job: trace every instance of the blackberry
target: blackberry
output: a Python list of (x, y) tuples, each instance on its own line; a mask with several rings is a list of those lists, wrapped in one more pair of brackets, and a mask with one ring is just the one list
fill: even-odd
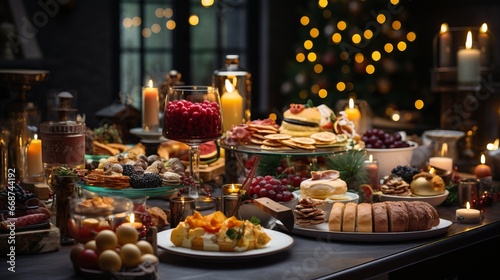
[(129, 164), (123, 164), (122, 167), (123, 170), (122, 173), (124, 176), (129, 176), (129, 177), (133, 175), (134, 173), (134, 166)]
[(419, 173), (420, 172), (419, 169), (414, 166), (408, 166), (406, 165), (404, 166), (399, 165), (390, 172), (400, 177), (406, 182), (409, 184), (412, 182), (413, 178), (413, 176)]
[(143, 178), (144, 184), (145, 184), (147, 188), (152, 188), (161, 187), (162, 183), (162, 179), (161, 178), (158, 174), (154, 173), (144, 173)]
[(133, 174), (132, 174), (130, 177), (130, 186), (133, 188), (144, 188), (147, 186), (144, 184), (143, 175)]

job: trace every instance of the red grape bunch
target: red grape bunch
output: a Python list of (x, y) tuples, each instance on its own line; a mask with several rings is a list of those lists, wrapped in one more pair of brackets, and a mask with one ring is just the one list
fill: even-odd
[(410, 147), (410, 144), (406, 141), (402, 140), (402, 135), (396, 132), (392, 134), (387, 133), (380, 129), (373, 128), (366, 131), (363, 135), (361, 140), (365, 143), (365, 147), (368, 148), (381, 149)]
[(247, 193), (250, 197), (254, 198), (267, 197), (277, 202), (286, 202), (291, 200), (295, 197), (286, 185), (282, 184), (281, 180), (274, 177), (270, 175), (264, 176), (257, 176), (253, 178), (249, 189)]

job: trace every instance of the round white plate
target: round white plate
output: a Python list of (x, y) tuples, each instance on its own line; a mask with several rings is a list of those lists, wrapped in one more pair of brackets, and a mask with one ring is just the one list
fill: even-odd
[(175, 246), (170, 240), (170, 236), (173, 229), (159, 232), (157, 236), (158, 247), (163, 249), (172, 254), (213, 262), (223, 261), (226, 262), (238, 262), (274, 254), (285, 251), (292, 247), (294, 243), (293, 238), (283, 233), (274, 230), (264, 229), (267, 234), (271, 237), (271, 240), (266, 247), (242, 252), (229, 252), (207, 251), (192, 250), (192, 249)]
[[(433, 237), (443, 235), (447, 233), (452, 223), (450, 220), (440, 219), (440, 223), (439, 225), (428, 230), (415, 231), (399, 232), (377, 233), (353, 232), (337, 232), (329, 231), (328, 227), (328, 223), (324, 223), (311, 227), (306, 228), (296, 225), (292, 231), (293, 234), (309, 237), (320, 238), (337, 241), (369, 242), (390, 242), (414, 240)], [(283, 225), (278, 221), (277, 226), (283, 229), (285, 229)]]
[[(325, 200), (325, 202), (333, 203), (336, 202), (345, 202), (343, 203), (351, 202), (358, 203), (359, 199), (359, 195), (355, 193), (350, 192), (346, 192), (346, 194), (345, 194), (348, 198), (349, 199), (337, 200)], [(294, 194), (299, 196), (299, 200), (301, 198), (301, 194), (300, 190), (297, 190), (293, 192)]]
[(380, 200), (383, 201), (424, 201), (429, 203), (430, 204), (435, 207), (439, 205), (445, 201), (449, 194), (449, 190), (445, 190), (445, 193), (444, 193), (440, 195), (432, 196), (400, 196), (381, 194), (380, 196)]

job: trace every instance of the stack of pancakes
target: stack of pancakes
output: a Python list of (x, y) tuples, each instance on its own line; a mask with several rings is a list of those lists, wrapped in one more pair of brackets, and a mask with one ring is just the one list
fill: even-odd
[(294, 214), (296, 223), (301, 226), (308, 226), (320, 224), (325, 222), (326, 214), (323, 210), (315, 207), (323, 203), (316, 200), (309, 198), (302, 198), (296, 206), (295, 205)]

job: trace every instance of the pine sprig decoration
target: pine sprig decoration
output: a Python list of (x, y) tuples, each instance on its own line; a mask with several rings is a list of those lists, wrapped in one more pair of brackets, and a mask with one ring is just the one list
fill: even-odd
[(259, 164), (258, 168), (257, 168), (255, 176), (277, 175), (276, 172), (277, 167), (281, 165), (282, 161), (282, 155), (262, 155)]
[(334, 154), (329, 156), (325, 158), (325, 165), (328, 170), (336, 170), (340, 172), (340, 178), (348, 183), (348, 187), (352, 187), (351, 185), (355, 183), (360, 184), (368, 181), (368, 174), (364, 166), (364, 162), (368, 159), (364, 150), (349, 150), (344, 153)]

